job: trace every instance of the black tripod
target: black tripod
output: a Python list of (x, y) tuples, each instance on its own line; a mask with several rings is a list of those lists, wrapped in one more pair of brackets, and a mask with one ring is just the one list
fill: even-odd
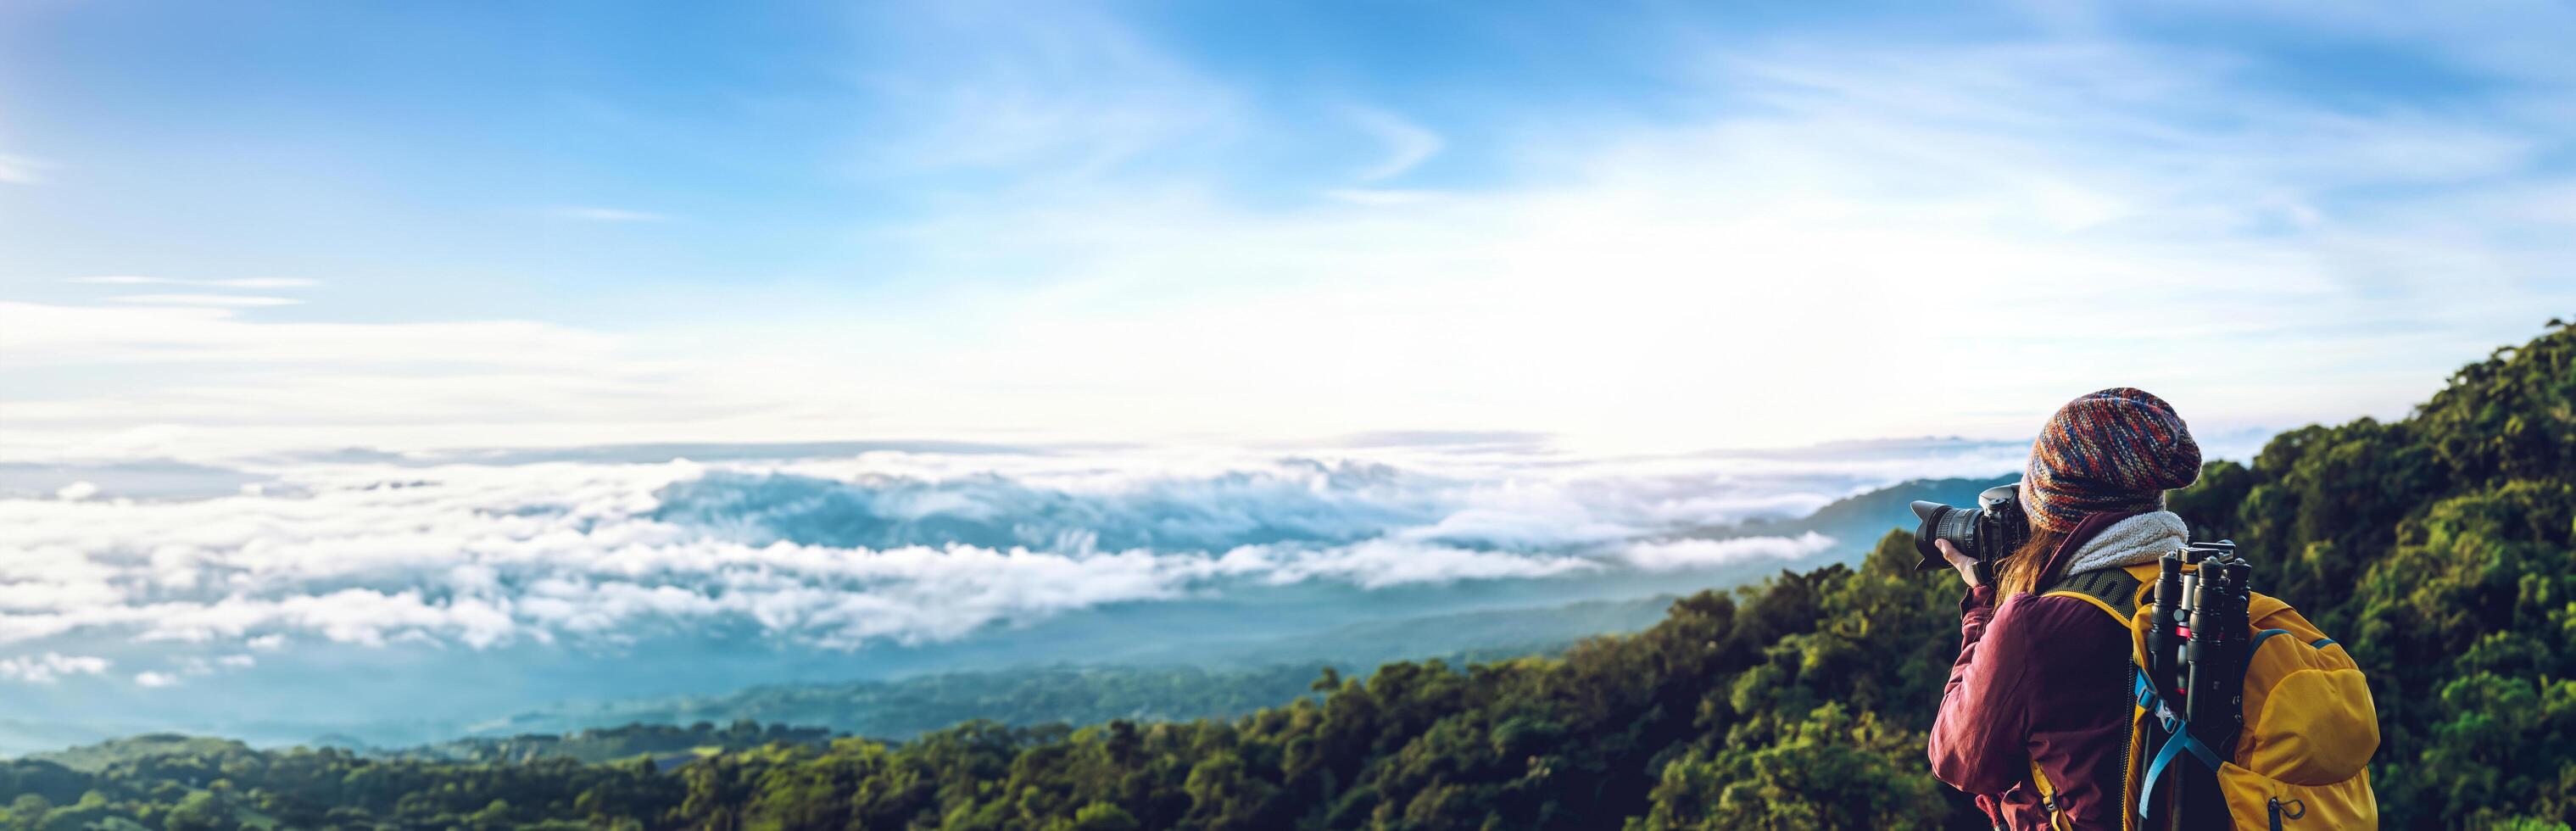
[[(2161, 558), (2152, 601), (2146, 647), (2147, 662), (2136, 685), (2137, 702), (2148, 709), (2146, 753), (2150, 761), (2141, 785), (2138, 811), (2148, 826), (2172, 829), (2225, 827), (2227, 809), (2215, 793), (2217, 768), (2229, 757), (2242, 726), (2242, 686), (2249, 645), (2250, 563), (2236, 557), (2232, 540), (2195, 544)], [(2201, 764), (2197, 767), (2171, 764), (2187, 753)]]

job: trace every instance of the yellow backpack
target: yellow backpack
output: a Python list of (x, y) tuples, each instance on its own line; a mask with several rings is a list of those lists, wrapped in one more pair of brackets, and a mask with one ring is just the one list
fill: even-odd
[[(2140, 785), (2190, 752), (2192, 763), (2212, 767), (2234, 829), (2241, 831), (2315, 831), (2378, 828), (2376, 804), (2366, 766), (2379, 741), (2374, 707), (2365, 678), (2347, 652), (2280, 599), (2253, 592), (2246, 613), (2252, 629), (2243, 689), (2243, 726), (2232, 752), (2223, 760), (2192, 741), (2169, 741), (2158, 759), (2142, 753), (2151, 719), (2164, 719), (2165, 727), (2179, 727), (2179, 720), (2143, 678), (2149, 622), (2148, 596), (2157, 578), (2157, 564), (2082, 573), (2056, 582), (2043, 594), (2084, 600), (2114, 617), (2132, 631), (2133, 714), (2123, 786), (2123, 829), (2135, 829), (2152, 794), (2142, 794)], [(2034, 780), (2046, 804), (2054, 805), (2055, 790), (2034, 765)], [(2066, 822), (2052, 810), (2052, 824)]]

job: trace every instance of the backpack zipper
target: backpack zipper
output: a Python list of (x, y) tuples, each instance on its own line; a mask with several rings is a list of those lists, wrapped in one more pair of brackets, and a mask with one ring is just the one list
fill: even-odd
[(2277, 797), (2271, 797), (2268, 802), (2269, 824), (2270, 831), (2283, 831), (2281, 803)]

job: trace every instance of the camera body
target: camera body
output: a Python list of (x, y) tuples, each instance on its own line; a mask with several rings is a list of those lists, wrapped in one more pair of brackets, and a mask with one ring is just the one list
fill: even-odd
[(1913, 501), (1910, 507), (1922, 521), (1916, 533), (1916, 546), (1923, 559), (1917, 564), (1917, 571), (1927, 571), (1949, 566), (1934, 544), (1936, 540), (1949, 540), (1960, 552), (1976, 561), (1980, 580), (1990, 581), (1992, 564), (2016, 550), (2031, 538), (2029, 523), (2018, 501), (2018, 484), (2006, 484), (1987, 489), (1979, 494), (1977, 509), (1968, 509), (1927, 501)]

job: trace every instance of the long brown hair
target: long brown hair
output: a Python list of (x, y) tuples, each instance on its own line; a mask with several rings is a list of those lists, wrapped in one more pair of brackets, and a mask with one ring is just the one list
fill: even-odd
[(2054, 552), (2068, 538), (2069, 534), (2039, 527), (2033, 524), (2030, 539), (1996, 564), (1994, 570), (1997, 587), (1996, 599), (2000, 601), (2015, 594), (2033, 592), (2046, 575), (2040, 573)]

